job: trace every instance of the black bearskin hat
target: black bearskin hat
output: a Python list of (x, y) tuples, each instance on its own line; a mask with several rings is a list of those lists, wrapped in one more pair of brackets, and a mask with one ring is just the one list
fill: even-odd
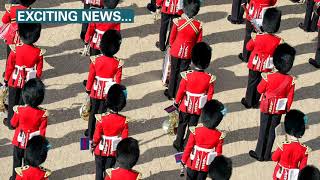
[(28, 7), (32, 5), (36, 0), (18, 0), (19, 3), (23, 6)]
[(104, 3), (104, 7), (108, 9), (115, 9), (117, 6), (119, 2), (119, 0), (104, 0), (103, 3)]
[(308, 165), (299, 172), (298, 180), (320, 180), (320, 173), (319, 169), (314, 166), (310, 165)]
[(35, 167), (37, 167), (43, 163), (44, 163), (47, 157), (49, 143), (45, 137), (41, 136), (33, 136), (28, 142), (25, 152), (25, 158), (26, 164)]
[(285, 132), (288, 134), (297, 138), (301, 138), (304, 134), (305, 132), (305, 119), (306, 115), (302, 112), (298, 110), (291, 110), (286, 114), (285, 119), (285, 123), (284, 121), (285, 128)]
[(212, 54), (212, 49), (207, 43), (203, 42), (199, 42), (193, 47), (192, 52), (192, 61), (193, 65), (200, 69), (205, 69), (209, 66)]
[(103, 35), (100, 44), (101, 52), (106, 56), (111, 57), (119, 51), (122, 39), (120, 32), (119, 32), (116, 30), (107, 30)]
[(25, 104), (35, 108), (41, 104), (43, 102), (45, 94), (45, 86), (41, 80), (37, 78), (33, 78), (35, 79), (30, 79), (25, 85), (22, 90), (22, 98)]
[(152, 12), (156, 12), (157, 8), (156, 4), (154, 3), (148, 3), (147, 5), (147, 9)]
[(214, 129), (219, 125), (222, 120), (224, 115), (223, 115), (222, 111), (224, 110), (224, 106), (220, 101), (216, 100), (209, 100), (205, 105), (202, 110), (201, 117), (200, 115), (200, 120), (204, 126), (210, 129)]
[(209, 176), (211, 179), (218, 180), (229, 180), (232, 174), (232, 161), (231, 159), (226, 157), (222, 155), (223, 156), (220, 156), (216, 157), (210, 165), (209, 168)]
[(117, 146), (116, 151), (117, 156), (116, 159), (119, 164), (121, 168), (127, 169), (131, 169), (136, 164), (138, 160), (140, 155), (140, 151), (138, 141), (135, 139), (130, 137), (125, 139), (121, 140)]
[(265, 13), (263, 17), (263, 25), (262, 27), (264, 32), (271, 33), (275, 33), (279, 30), (281, 21), (281, 11), (276, 8), (268, 8)]
[(190, 18), (191, 18), (197, 15), (200, 9), (200, 1), (198, 0), (183, 0), (183, 10), (186, 15)]
[(119, 84), (115, 84), (111, 86), (108, 92), (107, 101), (107, 108), (111, 109), (112, 111), (117, 112), (121, 111), (126, 105), (126, 97), (123, 91), (126, 90), (125, 86)]
[(39, 23), (18, 23), (18, 29), (19, 35), (23, 43), (28, 44), (32, 44), (36, 42), (40, 38), (41, 30), (41, 24)]
[(291, 69), (293, 65), (296, 53), (296, 50), (292, 47), (286, 43), (282, 44), (280, 44), (276, 49), (273, 55), (273, 62), (275, 67), (280, 73), (284, 74), (288, 73)]

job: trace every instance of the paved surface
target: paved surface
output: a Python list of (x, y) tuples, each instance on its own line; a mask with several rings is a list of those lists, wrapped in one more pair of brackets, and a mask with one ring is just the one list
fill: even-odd
[[(144, 7), (148, 0), (126, 0), (121, 3), (121, 7), (133, 8), (136, 12), (135, 23), (122, 25), (124, 39), (120, 52), (116, 55), (125, 60), (123, 83), (128, 87), (129, 95), (129, 101), (124, 113), (131, 118), (129, 134), (139, 140), (141, 149), (141, 155), (138, 165), (134, 168), (143, 173), (143, 178), (168, 180), (179, 179), (179, 168), (174, 162), (173, 155), (174, 151), (171, 145), (173, 140), (172, 136), (165, 135), (161, 127), (163, 121), (167, 118), (163, 109), (171, 104), (163, 95), (164, 88), (160, 81), (163, 54), (155, 48), (154, 44), (158, 37), (159, 21), (154, 22), (152, 15), (148, 13)], [(47, 135), (53, 147), (44, 166), (54, 171), (50, 179), (93, 179), (95, 171), (94, 158), (88, 151), (79, 151), (79, 138), (83, 136), (83, 131), (86, 127), (86, 122), (79, 119), (78, 110), (84, 99), (84, 90), (81, 84), (82, 80), (86, 78), (88, 69), (89, 59), (76, 54), (83, 46), (79, 38), (80, 24), (75, 24), (63, 25), (44, 25), (38, 45), (48, 50), (45, 59), (43, 78), (47, 88), (46, 97), (43, 107), (51, 110)], [(232, 25), (227, 22), (226, 18), (231, 9), (231, 0), (207, 0), (197, 17), (204, 22), (204, 40), (211, 44), (213, 48), (213, 57), (209, 71), (217, 76), (216, 93), (214, 97), (225, 103), (230, 111), (220, 126), (220, 129), (229, 131), (226, 137), (223, 154), (232, 158), (234, 170), (232, 179), (236, 180), (257, 179), (266, 180), (271, 178), (275, 163), (271, 162), (262, 163), (253, 161), (246, 152), (255, 147), (259, 125), (259, 110), (245, 110), (239, 103), (245, 92), (248, 71), (245, 64), (241, 63), (237, 58), (237, 54), (241, 51), (244, 32), (244, 25)], [(308, 58), (314, 56), (317, 33), (305, 33), (296, 27), (304, 18), (305, 5), (296, 5), (286, 0), (278, 3), (283, 14), (280, 35), (287, 42), (297, 49), (298, 55), (291, 73), (298, 76), (295, 100), (292, 108), (299, 108), (310, 116), (310, 124), (302, 140), (314, 150), (310, 155), (309, 163), (319, 166), (319, 156), (320, 140), (319, 136), (320, 106), (319, 100), (320, 96), (320, 72), (307, 63)], [(12, 159), (12, 147), (10, 143), (13, 133), (0, 124), (0, 179), (8, 179), (11, 173)], [(52, 8), (81, 8), (81, 3), (77, 0), (57, 0), (53, 1), (37, 1), (33, 7)], [(1, 74), (4, 69), (5, 47), (1, 41), (0, 48), (0, 56)], [(3, 4), (1, 4), (1, 16), (3, 13)], [(283, 139), (282, 135), (279, 140)]]

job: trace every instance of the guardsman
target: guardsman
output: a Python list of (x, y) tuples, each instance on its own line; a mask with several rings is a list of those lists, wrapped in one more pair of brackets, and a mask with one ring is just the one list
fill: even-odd
[(128, 138), (128, 127), (127, 118), (119, 113), (126, 105), (126, 96), (124, 92), (125, 87), (119, 84), (115, 84), (110, 87), (108, 92), (108, 96), (106, 101), (108, 112), (104, 114), (97, 114), (95, 115), (97, 122), (96, 127), (93, 138), (92, 149), (95, 155), (96, 171), (96, 180), (103, 180), (104, 172), (106, 169), (113, 168), (116, 162), (116, 148), (119, 142), (123, 139)]
[(116, 155), (117, 163), (119, 167), (115, 169), (107, 169), (106, 174), (105, 180), (140, 180), (142, 175), (138, 172), (132, 169), (136, 164), (138, 160), (140, 155), (140, 151), (138, 141), (135, 139), (130, 137), (120, 141), (116, 149)]
[(299, 173), (298, 180), (319, 180), (320, 178), (320, 173), (319, 169), (314, 166), (310, 165), (307, 165), (306, 167), (302, 169)]
[[(159, 41), (156, 42), (156, 47), (160, 49), (161, 51), (165, 51), (166, 50), (167, 40), (167, 35), (168, 27), (170, 31), (171, 30), (172, 22), (173, 19), (180, 16), (182, 14), (183, 4), (183, 0), (156, 0), (156, 5), (157, 7), (161, 7), (161, 21), (159, 37)], [(169, 26), (170, 24), (170, 28)]]
[[(100, 22), (102, 23), (89, 23), (89, 25), (87, 31), (85, 35), (85, 39), (84, 40), (86, 45), (89, 44), (90, 44), (90, 56), (92, 56), (100, 54), (100, 44), (102, 36), (107, 30), (116, 30), (120, 32), (120, 23), (104, 23)], [(108, 0), (104, 0), (104, 7), (107, 9), (115, 9), (119, 2), (119, 0), (111, 0), (113, 1)]]
[(9, 86), (9, 93), (8, 112), (7, 125), (10, 129), (10, 121), (13, 115), (13, 107), (16, 105), (22, 104), (21, 93), (22, 88), (29, 79), (36, 78), (41, 78), (43, 65), (43, 57), (45, 50), (35, 46), (34, 43), (39, 39), (41, 31), (41, 24), (35, 23), (30, 24), (26, 23), (19, 23), (18, 26), (18, 30), (22, 43), (15, 45), (11, 46), (12, 50), (9, 56), (7, 63), (5, 75), (4, 79), (5, 83)]
[[(81, 0), (84, 6), (83, 8), (85, 9), (89, 9), (91, 8), (93, 9), (102, 8), (104, 7), (103, 0)], [(83, 23), (81, 28), (80, 37), (84, 42), (85, 39), (85, 35), (87, 31), (88, 25), (88, 23)]]
[(260, 118), (260, 125), (259, 136), (257, 144), (255, 151), (251, 150), (249, 154), (251, 157), (260, 161), (267, 161), (271, 160), (271, 152), (275, 138), (275, 128), (280, 124), (281, 116), (290, 110), (293, 101), (295, 85), (294, 81), (294, 77), (288, 74), (293, 65), (294, 60), (296, 52), (294, 48), (285, 43), (278, 46), (274, 53), (273, 57), (274, 65), (278, 71), (273, 73), (263, 73), (261, 82), (258, 86), (258, 92), (262, 95), (260, 106), (261, 115)]
[(213, 180), (228, 180), (231, 178), (232, 172), (232, 161), (231, 159), (226, 157), (222, 155), (217, 157), (216, 157), (210, 165), (209, 168), (208, 176)]
[(18, 44), (20, 41), (19, 35), (18, 32), (18, 26), (16, 22), (16, 11), (19, 10), (24, 10), (29, 8), (36, 0), (21, 0), (17, 1), (12, 1), (11, 4), (6, 7), (6, 11), (3, 17), (2, 18), (2, 23), (4, 24), (3, 28), (8, 25), (8, 29), (5, 34), (1, 34), (7, 45), (7, 56), (9, 56), (11, 50), (9, 46), (10, 45), (14, 44)]
[(252, 20), (260, 23), (257, 23), (256, 26), (260, 26), (261, 24), (261, 20), (263, 19), (263, 14), (265, 10), (266, 9), (271, 6), (273, 6), (276, 4), (277, 0), (250, 0), (250, 1), (247, 7), (246, 18), (245, 36), (243, 48), (243, 53), (241, 53), (238, 55), (239, 59), (243, 61), (244, 62), (248, 62), (249, 56), (250, 58), (250, 53), (247, 49), (246, 46), (247, 42), (251, 39), (251, 33), (256, 30), (254, 29), (260, 27), (254, 27), (251, 22)]
[(199, 117), (202, 109), (206, 102), (212, 99), (214, 92), (214, 85), (216, 78), (215, 76), (211, 74), (204, 71), (210, 64), (212, 50), (210, 46), (204, 42), (200, 42), (195, 45), (192, 50), (192, 62), (194, 70), (186, 71), (181, 73), (182, 79), (180, 83), (179, 87), (174, 104), (179, 110), (179, 122), (177, 130), (177, 135), (176, 139), (173, 144), (174, 148), (178, 151), (183, 151), (185, 142), (183, 141), (187, 140), (190, 132), (188, 129), (186, 139), (184, 140), (184, 137), (187, 127), (197, 126)]
[(306, 6), (306, 10), (304, 22), (299, 24), (299, 28), (307, 32), (313, 32), (317, 31), (317, 23), (319, 19), (319, 15), (314, 11), (318, 6), (319, 0), (307, 0)]
[(217, 100), (209, 100), (203, 108), (200, 119), (201, 123), (194, 127), (190, 127), (191, 133), (184, 151), (182, 158), (182, 163), (187, 165), (187, 180), (195, 180), (193, 179), (201, 180), (205, 180), (207, 176), (208, 172), (209, 166), (216, 157), (222, 155), (222, 148), (224, 141), (224, 134), (218, 130), (216, 128), (222, 120), (225, 114), (225, 108), (223, 104)]
[[(318, 39), (317, 48), (314, 60), (313, 58), (311, 58), (309, 59), (309, 63), (315, 67), (316, 68), (320, 68), (320, 28), (318, 30)], [(318, 7), (317, 10), (318, 15), (320, 15), (320, 7)], [(320, 27), (320, 20), (318, 22), (318, 27)]]
[(14, 145), (13, 152), (13, 172), (12, 177), (14, 178), (16, 174), (15, 168), (22, 166), (25, 150), (28, 144), (30, 139), (35, 136), (40, 135), (44, 137), (46, 133), (47, 124), (48, 120), (48, 114), (47, 110), (39, 107), (39, 106), (43, 101), (45, 94), (45, 87), (40, 79), (35, 78), (28, 81), (24, 87), (22, 91), (22, 98), (26, 105), (22, 106), (14, 106), (14, 113), (13, 117), (11, 121), (11, 126), (16, 129), (12, 141), (13, 147)]
[(242, 98), (241, 103), (247, 108), (257, 107), (259, 102), (260, 96), (257, 90), (257, 87), (261, 80), (261, 73), (271, 72), (274, 68), (273, 63), (273, 54), (277, 46), (282, 43), (282, 39), (273, 34), (277, 32), (280, 26), (281, 18), (281, 12), (275, 8), (270, 8), (265, 11), (263, 22), (263, 27), (264, 33), (260, 33), (252, 35), (252, 39), (248, 42), (246, 47), (251, 53), (247, 66), (249, 70), (248, 81), (247, 87), (246, 94), (244, 98)]
[(48, 151), (50, 147), (49, 143), (45, 137), (41, 136), (33, 136), (29, 141), (27, 147), (25, 151), (25, 166), (21, 167), (15, 168), (17, 175), (15, 179), (16, 180), (30, 180), (28, 179), (37, 180), (48, 180), (50, 175), (53, 173), (49, 170), (40, 166), (43, 162), (44, 163), (47, 157)]
[(286, 115), (284, 123), (285, 127), (285, 131), (287, 135), (287, 141), (283, 142), (275, 151), (272, 156), (273, 161), (278, 162), (274, 170), (273, 179), (276, 180), (286, 180), (291, 178), (289, 176), (298, 177), (299, 171), (303, 169), (307, 164), (309, 154), (311, 150), (309, 147), (299, 142), (299, 139), (304, 135), (305, 131), (305, 121), (307, 120), (306, 115), (302, 112), (298, 110), (290, 110)]
[(86, 91), (90, 96), (91, 108), (90, 115), (88, 123), (88, 129), (85, 133), (92, 141), (93, 137), (96, 121), (95, 114), (99, 114), (103, 113), (105, 102), (109, 88), (115, 83), (120, 84), (121, 82), (122, 71), (123, 61), (113, 56), (119, 51), (121, 43), (121, 35), (119, 31), (113, 30), (108, 30), (103, 34), (100, 45), (102, 55), (92, 56), (91, 59), (90, 68), (88, 78), (86, 85)]
[(171, 62), (171, 67), (169, 85), (168, 90), (166, 90), (164, 94), (170, 99), (175, 98), (176, 93), (181, 79), (180, 73), (184, 71), (188, 70), (191, 63), (191, 53), (192, 49), (196, 43), (202, 41), (202, 23), (192, 17), (197, 15), (200, 9), (200, 1), (194, 1), (189, 4), (188, 0), (184, 0), (184, 9), (183, 7), (184, 14), (182, 14), (181, 18), (177, 18), (173, 19), (173, 25), (171, 30), (170, 39), (169, 38), (171, 49), (170, 48)]

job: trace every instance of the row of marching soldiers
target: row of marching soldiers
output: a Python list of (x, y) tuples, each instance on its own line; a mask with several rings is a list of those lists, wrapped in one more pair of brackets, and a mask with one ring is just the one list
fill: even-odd
[[(17, 1), (12, 1), (10, 5), (6, 5), (6, 13), (2, 18), (1, 37), (8, 44), (8, 58), (5, 72), (3, 89), (9, 89), (8, 102), (8, 117), (4, 119), (4, 124), (15, 131), (12, 141), (13, 146), (13, 168), (10, 180), (17, 179), (32, 179), (37, 180), (48, 179), (51, 174), (51, 171), (42, 167), (41, 165), (47, 157), (47, 153), (51, 146), (45, 137), (48, 120), (48, 111), (40, 107), (45, 97), (45, 86), (40, 79), (42, 74), (44, 50), (34, 45), (40, 37), (41, 31), (41, 24), (19, 24), (15, 22), (16, 10), (29, 8), (36, 0), (19, 0)], [(85, 83), (86, 91), (90, 97), (90, 114), (88, 128), (85, 133), (90, 140), (91, 150), (95, 154), (96, 170), (96, 179), (118, 179), (122, 178), (133, 179), (139, 179), (141, 174), (131, 168), (137, 163), (140, 153), (138, 141), (128, 136), (128, 123), (126, 117), (118, 113), (126, 106), (127, 93), (125, 86), (121, 85), (122, 61), (113, 56), (119, 51), (122, 39), (119, 31), (120, 25), (96, 23), (89, 24), (85, 37), (85, 45), (90, 43), (91, 49), (90, 54), (96, 56), (91, 56), (88, 79)], [(102, 3), (105, 8), (114, 9), (120, 0), (105, 0)], [(115, 166), (117, 161), (118, 168), (114, 169), (109, 169)], [(97, 28), (105, 28), (101, 34), (101, 30)]]
[[(245, 108), (260, 108), (261, 114), (259, 136), (256, 149), (249, 152), (250, 156), (259, 161), (275, 161), (277, 164), (274, 171), (273, 179), (299, 179), (319, 178), (319, 172), (314, 166), (307, 166), (307, 162), (310, 148), (298, 141), (303, 136), (308, 118), (304, 113), (298, 110), (290, 110), (293, 101), (295, 84), (294, 77), (288, 74), (293, 65), (296, 53), (295, 49), (286, 43), (279, 37), (274, 34), (279, 30), (281, 19), (281, 13), (277, 8), (271, 7), (277, 2), (270, 0), (251, 0), (249, 4), (243, 7), (247, 13), (246, 34), (244, 45), (244, 53), (238, 56), (243, 60), (247, 59), (249, 72), (246, 95), (241, 101)], [(202, 40), (202, 23), (194, 18), (200, 10), (200, 1), (194, 0), (183, 0), (183, 9), (179, 8), (180, 1), (170, 0), (164, 1), (160, 0), (152, 1), (146, 6), (151, 12), (161, 8), (161, 23), (159, 41), (155, 45), (162, 51), (166, 51), (170, 56), (171, 65), (168, 88), (164, 93), (169, 99), (174, 101), (173, 105), (179, 112), (175, 140), (172, 146), (179, 152), (183, 152), (181, 163), (187, 166), (187, 179), (206, 179), (210, 164), (218, 157), (222, 155), (222, 149), (224, 134), (216, 128), (220, 123), (226, 113), (226, 107), (219, 101), (213, 100), (215, 76), (204, 71), (209, 67), (211, 56), (211, 47)], [(272, 155), (272, 150), (275, 138), (275, 129), (279, 124), (283, 114), (285, 114), (285, 123), (286, 141), (280, 144)], [(226, 160), (225, 168), (220, 167), (224, 175), (213, 179), (229, 179), (231, 174), (230, 161)], [(169, 38), (167, 44), (165, 32), (171, 21)], [(174, 124), (174, 120), (169, 121)]]

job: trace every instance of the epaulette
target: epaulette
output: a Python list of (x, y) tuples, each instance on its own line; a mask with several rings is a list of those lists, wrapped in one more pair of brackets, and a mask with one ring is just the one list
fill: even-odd
[(18, 114), (19, 114), (18, 109), (18, 108), (22, 106), (19, 105), (17, 105), (13, 107), (13, 111)]
[(292, 76), (293, 80), (292, 78), (292, 85), (295, 85), (295, 80), (298, 78), (294, 76)]
[(29, 167), (27, 164), (26, 166), (20, 167), (15, 168), (15, 172), (20, 176), (23, 176), (23, 171), (27, 170)]
[(200, 25), (199, 24), (199, 29), (202, 29), (203, 25), (203, 22), (201, 21), (199, 21)]
[(45, 110), (45, 112), (42, 117), (45, 118), (49, 116), (49, 114), (48, 110)]
[(310, 153), (312, 150), (309, 146), (305, 145), (302, 143), (300, 143), (302, 146), (306, 148), (305, 154), (307, 155), (310, 154)]
[(114, 169), (115, 168), (110, 168), (106, 170), (106, 172), (110, 179), (111, 179), (112, 172)]
[(193, 72), (192, 70), (188, 70), (188, 71), (181, 72), (180, 74), (183, 79), (187, 80), (187, 74)]
[(95, 116), (96, 120), (100, 122), (101, 123), (102, 122), (102, 118), (103, 114), (95, 114)]
[(195, 135), (196, 126), (192, 126), (190, 127), (189, 128), (190, 132)]
[(21, 43), (19, 43), (14, 46), (23, 46), (23, 43), (19, 42)]
[(258, 33), (252, 32), (251, 34), (251, 38), (255, 41), (257, 34)]
[(181, 18), (180, 16), (179, 18), (175, 18), (173, 19), (173, 23), (178, 26), (178, 22)]
[(203, 123), (197, 123), (199, 124), (195, 127), (197, 128), (204, 127)]
[(221, 134), (219, 138), (219, 140), (221, 140), (225, 138), (226, 137), (226, 133), (222, 132), (221, 133)]
[(40, 56), (43, 56), (46, 52), (47, 50), (43, 48), (40, 48)]
[(100, 54), (101, 55), (91, 56), (90, 55), (90, 59), (93, 64), (95, 64), (96, 60), (96, 58), (103, 56)]
[(281, 38), (280, 42), (278, 43), (280, 44), (284, 44), (285, 43), (284, 39)]
[(124, 61), (116, 57), (115, 58), (118, 62), (119, 60), (118, 68), (122, 67), (124, 65)]
[(45, 172), (45, 174), (44, 178), (45, 178), (49, 177), (52, 173), (52, 171), (43, 167), (39, 166), (40, 169)]
[(268, 77), (269, 73), (262, 73), (261, 76), (266, 82), (268, 79)]
[(136, 180), (142, 180), (142, 174), (139, 172), (135, 170), (131, 170), (134, 172), (138, 174), (138, 175)]
[(5, 9), (9, 14), (10, 12), (10, 11), (12, 4), (5, 4)]
[(212, 83), (216, 81), (216, 76), (215, 76), (211, 74), (208, 74), (211, 76), (209, 84), (210, 83)]
[(16, 45), (12, 44), (10, 45), (9, 46), (12, 52), (13, 51), (15, 54), (16, 52)]

